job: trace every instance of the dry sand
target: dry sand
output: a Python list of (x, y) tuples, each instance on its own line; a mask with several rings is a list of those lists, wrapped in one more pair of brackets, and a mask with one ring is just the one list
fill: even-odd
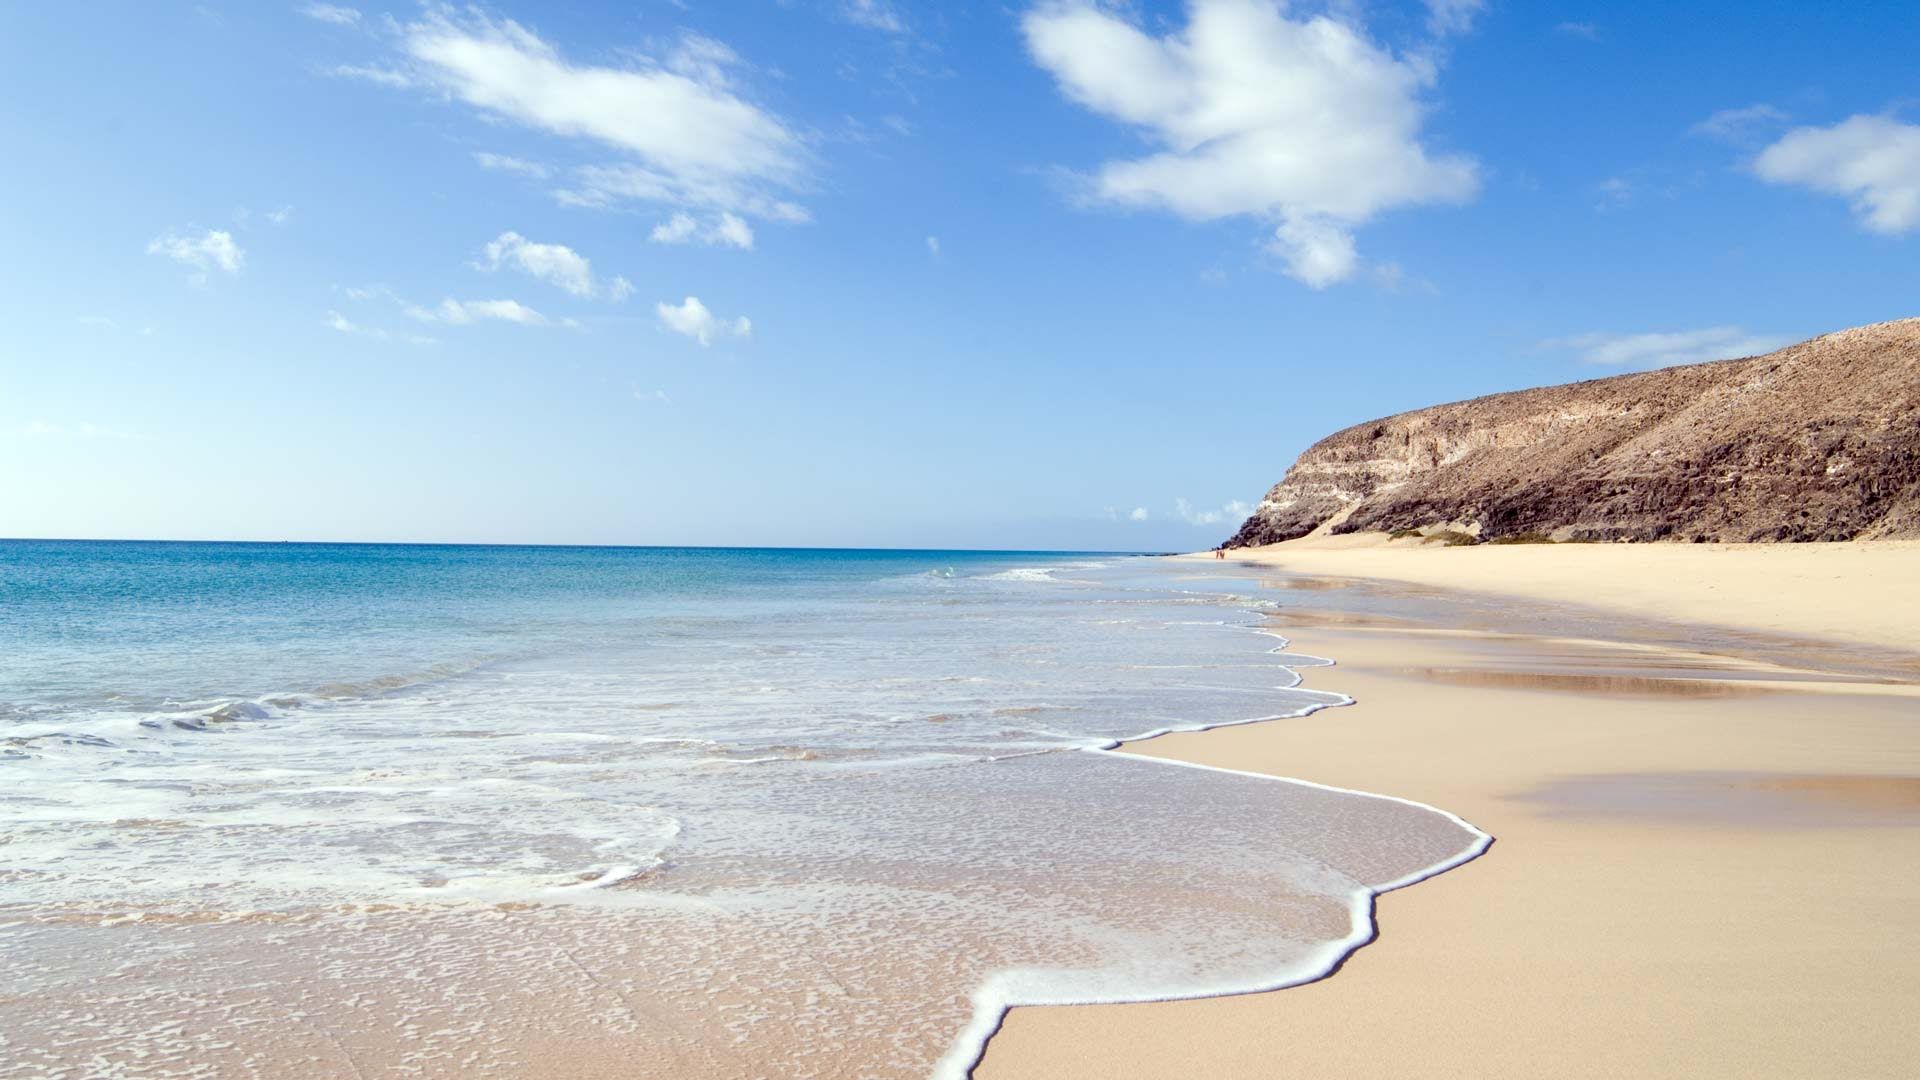
[[(1637, 545), (1412, 549), (1375, 544), (1345, 550), (1285, 545), (1243, 554), (1315, 588), (1280, 595), (1313, 608), (1280, 619), (1301, 651), (1336, 657), (1337, 669), (1309, 672), (1309, 685), (1348, 692), (1360, 703), (1305, 718), (1152, 740), (1133, 751), (1404, 796), (1453, 810), (1498, 838), (1482, 859), (1379, 900), (1380, 937), (1322, 982), (1274, 993), (1161, 1004), (1013, 1010), (975, 1075), (992, 1080), (1155, 1077), (1913, 1077), (1920, 1054), (1920, 685), (1854, 676), (1838, 678), (1723, 654), (1776, 632), (1855, 643), (1859, 662), (1838, 667), (1901, 672), (1920, 649), (1920, 548), (1910, 544), (1724, 548)], [(1508, 598), (1472, 607), (1482, 631), (1419, 624), (1435, 598), (1412, 597), (1398, 611), (1378, 586), (1339, 587), (1346, 577), (1461, 586)], [(1719, 625), (1711, 654), (1648, 647), (1686, 619)], [(1498, 634), (1506, 610), (1548, 633)], [(1638, 633), (1629, 613), (1663, 620)], [(1845, 649), (1813, 650), (1824, 668)]]
[(1451, 548), (1410, 538), (1392, 542), (1376, 533), (1325, 537), (1228, 553), (1238, 560), (1277, 566), (1296, 573), (1370, 578), (1561, 604), (1576, 604), (1633, 616), (1772, 634), (1920, 650), (1920, 541), (1813, 544), (1515, 544)]

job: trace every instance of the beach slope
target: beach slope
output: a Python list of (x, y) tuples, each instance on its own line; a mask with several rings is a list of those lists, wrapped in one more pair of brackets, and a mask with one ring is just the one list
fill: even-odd
[(1301, 651), (1336, 657), (1338, 668), (1310, 672), (1309, 685), (1355, 695), (1359, 704), (1301, 719), (1162, 738), (1130, 748), (1138, 753), (1393, 794), (1452, 810), (1497, 837), (1491, 852), (1464, 867), (1379, 899), (1379, 937), (1325, 981), (1274, 993), (1161, 1004), (1013, 1010), (975, 1075), (988, 1078), (1161, 1077), (1909, 1076), (1920, 1051), (1911, 1020), (1920, 989), (1920, 730), (1920, 614), (1920, 551), (1910, 545), (1417, 547), (1365, 539), (1288, 544), (1232, 554), (1262, 576), (1286, 609), (1276, 622)]

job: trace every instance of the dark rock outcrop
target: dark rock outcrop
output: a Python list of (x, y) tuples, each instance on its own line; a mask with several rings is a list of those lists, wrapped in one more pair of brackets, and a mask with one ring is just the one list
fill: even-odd
[(1812, 541), (1920, 536), (1920, 318), (1832, 333), (1761, 357), (1686, 366), (1503, 394), (1413, 411), (1347, 428), (1309, 447), (1225, 547), (1273, 543), (1311, 533), (1447, 528), (1489, 539), (1539, 533), (1563, 540)]

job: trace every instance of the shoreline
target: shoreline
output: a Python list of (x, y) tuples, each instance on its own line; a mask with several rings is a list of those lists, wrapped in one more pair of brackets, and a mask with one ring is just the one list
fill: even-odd
[[(1012, 1000), (993, 991), (993, 979), (972, 992), (975, 1016), (956, 1038), (953, 1051), (936, 1063), (932, 1080), (961, 1080), (977, 1074), (993, 1041), (1014, 1009), (1063, 1009), (1102, 1005), (1134, 1005), (1200, 1001), (1279, 992), (1331, 978), (1359, 950), (1379, 938), (1378, 900), (1382, 896), (1429, 880), (1478, 859), (1495, 843), (1495, 837), (1447, 809), (1392, 794), (1342, 787), (1301, 778), (1166, 757), (1133, 749), (1164, 739), (1297, 720), (1328, 710), (1345, 709), (1355, 704), (1353, 697), (1333, 691), (1318, 691), (1338, 700), (1315, 703), (1293, 713), (1267, 715), (1200, 726), (1167, 727), (1118, 739), (1104, 747), (1084, 747), (1078, 752), (1144, 758), (1161, 765), (1188, 768), (1290, 784), (1345, 795), (1394, 802), (1439, 815), (1476, 838), (1465, 849), (1447, 859), (1355, 895), (1350, 908), (1352, 927), (1347, 937), (1325, 943), (1321, 957), (1301, 974), (1288, 974), (1238, 989), (1097, 1001)], [(1281, 666), (1295, 676), (1286, 689), (1306, 689), (1303, 669), (1334, 668), (1335, 660), (1293, 651), (1293, 640), (1274, 629), (1269, 615), (1250, 608), (1242, 609), (1262, 621), (1239, 628), (1280, 642), (1267, 654), (1282, 658)], [(1298, 665), (1283, 662), (1289, 657), (1314, 662)]]
[[(1288, 609), (1269, 623), (1279, 635), (1340, 662), (1316, 681), (1358, 704), (1300, 719), (1169, 735), (1116, 751), (1409, 798), (1473, 822), (1499, 840), (1491, 855), (1381, 902), (1372, 947), (1356, 947), (1323, 979), (1277, 991), (1140, 1005), (1017, 1008), (1008, 1014), (973, 1075), (988, 1079), (1157, 1076), (1536, 1075), (1551, 1062), (1562, 1075), (1899, 1075), (1920, 1047), (1899, 1022), (1920, 994), (1920, 916), (1910, 915), (1920, 891), (1884, 871), (1920, 860), (1920, 741), (1909, 721), (1920, 687), (1903, 679), (1920, 641), (1816, 641), (1809, 665), (1769, 662), (1803, 641), (1723, 623), (1696, 652), (1658, 643), (1721, 589), (1776, 588), (1769, 603), (1783, 613), (1830, 604), (1814, 583), (1832, 565), (1681, 547), (1696, 576), (1641, 619), (1605, 603), (1574, 606), (1519, 565), (1491, 609), (1530, 626), (1522, 633), (1478, 627), (1435, 625), (1431, 575), (1461, 564), (1425, 555), (1372, 572), (1406, 552), (1280, 546), (1235, 562), (1278, 575)], [(1904, 545), (1840, 557), (1897, 571), (1871, 588), (1895, 598), (1914, 585), (1920, 551)], [(1505, 548), (1426, 550), (1474, 554), (1480, 570), (1540, 562), (1572, 547), (1543, 547), (1511, 560)], [(1675, 561), (1649, 544), (1573, 557), (1628, 568)], [(1768, 582), (1760, 564), (1799, 571)], [(1663, 1017), (1650, 1015), (1647, 990), (1657, 990)]]

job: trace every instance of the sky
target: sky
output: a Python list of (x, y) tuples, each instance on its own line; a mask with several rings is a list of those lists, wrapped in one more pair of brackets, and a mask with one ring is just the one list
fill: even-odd
[(0, 536), (1180, 550), (1217, 544), (1306, 446), (1338, 428), (1410, 408), (1506, 390), (1759, 352), (1849, 326), (1920, 314), (1920, 8), (1909, 4), (1368, 2), (1013, 0), (1005, 5), (866, 0), (443, 4), (208, 2), (0, 6)]

